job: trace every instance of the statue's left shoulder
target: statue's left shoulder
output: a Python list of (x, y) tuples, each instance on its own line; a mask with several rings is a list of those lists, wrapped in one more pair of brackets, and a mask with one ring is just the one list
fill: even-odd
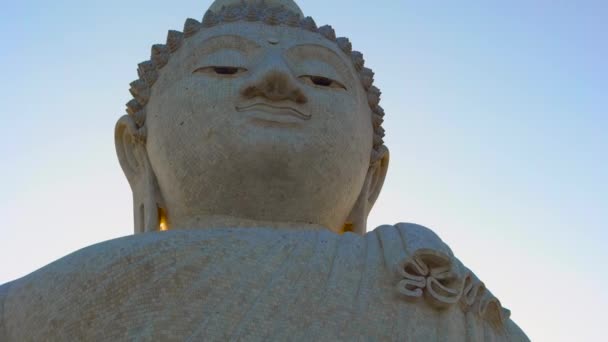
[(385, 225), (377, 227), (371, 234), (376, 235), (382, 246), (385, 255), (400, 280), (397, 286), (398, 291), (406, 297), (415, 298), (421, 297), (428, 299), (433, 306), (443, 307), (455, 304), (459, 299), (461, 292), (459, 288), (466, 276), (467, 270), (455, 257), (451, 249), (430, 229), (420, 225), (409, 223), (399, 223), (394, 225)]
[[(468, 328), (470, 336), (484, 336), (486, 330), (492, 330), (495, 334), (509, 341), (528, 341), (527, 337), (510, 319), (510, 311), (502, 307), (501, 303), (486, 287), (484, 283), (455, 257), (449, 246), (445, 243), (430, 229), (420, 225), (408, 223), (399, 223), (395, 225), (384, 225), (377, 228), (372, 232), (380, 240), (385, 255), (392, 259), (387, 261), (393, 265), (398, 279), (396, 283), (396, 289), (406, 300), (425, 302), (438, 310), (447, 309), (451, 307), (459, 307), (469, 323)], [(398, 252), (397, 247), (400, 243), (402, 251)]]

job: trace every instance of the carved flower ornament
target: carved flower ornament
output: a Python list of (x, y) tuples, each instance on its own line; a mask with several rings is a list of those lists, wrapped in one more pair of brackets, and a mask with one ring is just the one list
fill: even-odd
[(402, 278), (397, 285), (397, 291), (403, 295), (409, 300), (416, 300), (423, 298), (432, 306), (438, 309), (444, 309), (458, 303), (465, 313), (471, 313), (482, 317), (497, 329), (503, 328), (506, 321), (510, 316), (510, 311), (502, 307), (500, 302), (470, 270), (460, 264), (458, 260), (436, 250), (430, 249), (419, 249), (412, 256), (405, 259), (398, 264), (397, 274)]

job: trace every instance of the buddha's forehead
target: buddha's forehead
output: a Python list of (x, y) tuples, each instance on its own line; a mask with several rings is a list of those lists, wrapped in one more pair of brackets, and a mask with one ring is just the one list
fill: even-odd
[(336, 44), (317, 33), (294, 27), (275, 25), (270, 25), (258, 22), (233, 22), (204, 29), (194, 36), (186, 40), (184, 45), (178, 52), (183, 55), (182, 58), (195, 57), (223, 49), (236, 49), (245, 54), (249, 53), (253, 54), (263, 50), (281, 50), (286, 51), (301, 47), (312, 53), (303, 54), (302, 58), (309, 56), (318, 59), (328, 58), (333, 64), (340, 64), (354, 74), (355, 71), (350, 58)]

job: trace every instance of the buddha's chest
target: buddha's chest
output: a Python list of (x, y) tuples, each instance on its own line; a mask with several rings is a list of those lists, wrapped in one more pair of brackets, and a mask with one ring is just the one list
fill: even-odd
[(271, 232), (237, 234), (233, 231), (196, 235), (180, 234), (142, 241), (129, 241), (88, 248), (48, 266), (23, 279), (5, 303), (5, 310), (10, 316), (5, 320), (8, 330), (23, 338), (59, 340), (119, 340), (123, 339), (164, 340), (221, 340), (234, 339), (257, 340), (350, 340), (362, 338), (372, 340), (442, 340), (449, 336), (451, 340), (465, 340), (467, 316), (456, 306), (439, 311), (422, 301), (411, 301), (396, 289), (401, 277), (396, 266), (409, 254), (397, 230), (360, 237), (352, 235), (341, 236), (321, 231), (286, 234)]

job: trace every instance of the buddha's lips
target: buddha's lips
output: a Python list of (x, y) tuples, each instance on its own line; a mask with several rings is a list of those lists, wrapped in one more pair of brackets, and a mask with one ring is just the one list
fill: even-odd
[(263, 103), (258, 103), (242, 107), (236, 106), (236, 111), (243, 112), (253, 110), (257, 110), (263, 112), (271, 114), (280, 115), (289, 115), (304, 120), (309, 120), (312, 116), (309, 114), (305, 114), (295, 108), (289, 107), (275, 106)]

